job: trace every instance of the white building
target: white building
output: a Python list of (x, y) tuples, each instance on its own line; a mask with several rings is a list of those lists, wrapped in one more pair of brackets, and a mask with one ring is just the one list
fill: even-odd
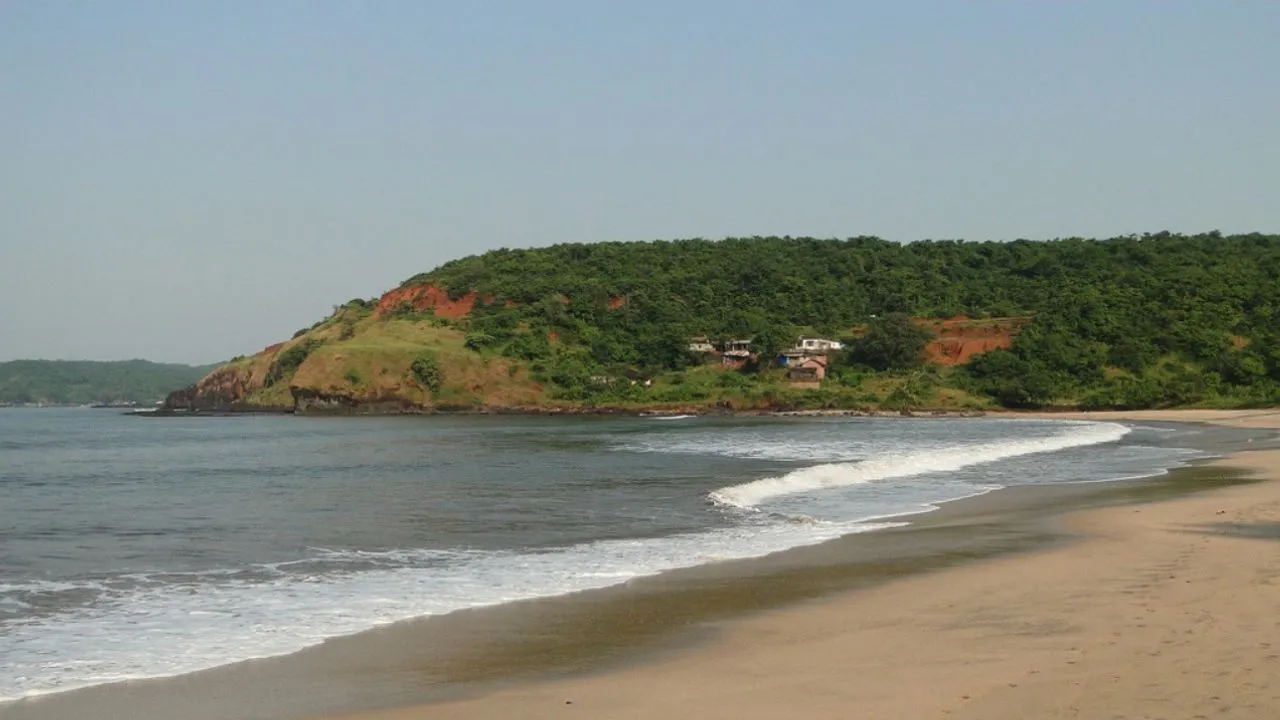
[(715, 348), (706, 337), (694, 337), (689, 345), (689, 350), (694, 353), (711, 353), (715, 351)]
[(822, 353), (830, 351), (843, 350), (843, 344), (837, 341), (820, 338), (805, 338), (801, 337), (795, 349), (816, 353)]

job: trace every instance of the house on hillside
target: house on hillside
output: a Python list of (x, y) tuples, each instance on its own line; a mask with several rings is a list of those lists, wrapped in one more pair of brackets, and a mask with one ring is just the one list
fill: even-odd
[(782, 352), (777, 359), (779, 366), (786, 367), (798, 366), (807, 359), (814, 356), (814, 354), (801, 349), (793, 348)]
[(809, 338), (801, 337), (796, 348), (814, 353), (823, 353), (842, 350), (844, 346), (838, 341), (820, 338)]
[(793, 387), (812, 389), (818, 389), (825, 378), (828, 362), (826, 356), (818, 355), (806, 359), (798, 364), (789, 367), (788, 378)]
[(843, 344), (837, 341), (820, 338), (807, 338), (801, 337), (794, 347), (781, 353), (778, 358), (779, 365), (786, 367), (797, 367), (803, 364), (808, 359), (819, 357), (825, 360), (828, 353), (844, 349)]
[(723, 364), (740, 368), (755, 357), (751, 350), (752, 339), (733, 339), (722, 342), (722, 360)]
[(714, 353), (716, 349), (706, 336), (698, 336), (691, 339), (688, 348), (690, 352), (698, 354), (705, 354)]

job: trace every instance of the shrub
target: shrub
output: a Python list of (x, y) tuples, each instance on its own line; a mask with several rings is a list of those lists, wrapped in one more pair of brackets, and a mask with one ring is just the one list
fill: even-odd
[(905, 380), (891, 391), (882, 404), (883, 409), (894, 410), (910, 410), (925, 404), (932, 394), (932, 385), (926, 379), (918, 377), (912, 377)]
[(739, 372), (733, 371), (724, 371), (716, 378), (716, 383), (719, 387), (732, 390), (742, 390), (748, 388), (752, 383), (752, 378)]
[(579, 354), (566, 352), (557, 354), (547, 368), (547, 375), (551, 382), (562, 388), (578, 388), (590, 383), (591, 369)]
[(384, 317), (393, 318), (406, 318), (417, 314), (412, 302), (407, 300), (402, 300), (384, 314)]
[(478, 352), (487, 347), (491, 347), (499, 342), (494, 336), (482, 331), (471, 331), (465, 337), (465, 346), (474, 351)]
[(316, 348), (323, 344), (320, 340), (308, 339), (284, 349), (278, 354), (264, 380), (264, 386), (269, 387), (284, 378), (292, 375), (297, 369)]
[(434, 393), (438, 393), (443, 385), (444, 379), (443, 372), (439, 366), (438, 360), (435, 354), (431, 352), (423, 352), (411, 364), (410, 369), (413, 376), (420, 386)]
[(851, 388), (857, 388), (862, 385), (864, 378), (863, 374), (848, 368), (838, 367), (834, 369), (834, 379), (839, 386)]

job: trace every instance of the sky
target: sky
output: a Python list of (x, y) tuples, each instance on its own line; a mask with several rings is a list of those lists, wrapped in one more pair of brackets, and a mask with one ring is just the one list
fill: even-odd
[(445, 261), (499, 247), (535, 247), (561, 242), (759, 235), (995, 239), (1111, 236), (1149, 231), (1280, 232), (1280, 91), (1280, 2), (1252, 2), (936, 2), (607, 0), (339, 2), (0, 1), (0, 357), (215, 362), (288, 338), (352, 297), (373, 297)]

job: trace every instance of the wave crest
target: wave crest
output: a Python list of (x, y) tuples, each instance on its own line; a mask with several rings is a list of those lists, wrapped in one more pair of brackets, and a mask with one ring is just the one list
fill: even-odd
[(1005, 440), (981, 444), (954, 446), (908, 453), (878, 455), (859, 462), (831, 463), (802, 468), (783, 475), (720, 488), (708, 494), (709, 499), (718, 504), (744, 509), (754, 509), (765, 501), (779, 496), (853, 486), (879, 480), (958, 470), (966, 467), (1024, 455), (1059, 451), (1072, 448), (1117, 441), (1131, 430), (1127, 427), (1114, 423), (1071, 424), (1059, 435), (1045, 438)]

